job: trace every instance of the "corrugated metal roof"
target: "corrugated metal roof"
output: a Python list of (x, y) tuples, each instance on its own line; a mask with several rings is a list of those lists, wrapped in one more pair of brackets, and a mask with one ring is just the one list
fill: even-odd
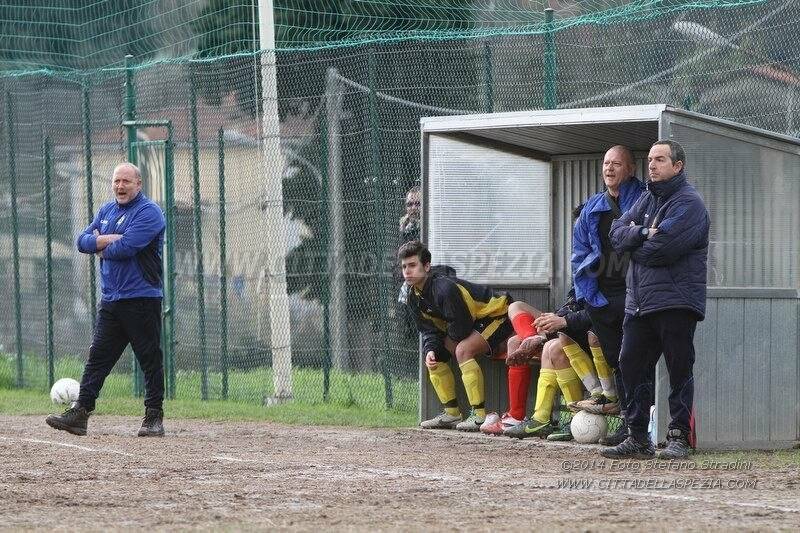
[(487, 139), (494, 140), (523, 147), (553, 155), (600, 153), (605, 152), (611, 145), (622, 144), (636, 151), (647, 151), (654, 141), (658, 139), (658, 121), (620, 124), (593, 124), (547, 125), (531, 127), (498, 128), (469, 130), (468, 134)]
[(653, 141), (658, 139), (659, 125), (662, 115), (691, 118), (706, 123), (757, 135), (762, 138), (775, 140), (800, 147), (800, 139), (706, 115), (662, 105), (644, 105), (574, 109), (539, 110), (455, 116), (425, 117), (420, 120), (422, 132), (439, 134), (456, 133), (487, 139), (535, 150), (546, 156), (598, 153), (603, 153), (610, 145), (621, 144), (628, 146), (635, 151), (648, 151)]

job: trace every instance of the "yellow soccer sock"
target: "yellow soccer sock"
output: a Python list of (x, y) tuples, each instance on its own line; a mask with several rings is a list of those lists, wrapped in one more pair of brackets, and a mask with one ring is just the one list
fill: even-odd
[(601, 385), (595, 373), (591, 360), (584, 350), (576, 343), (563, 345), (563, 350), (569, 361), (572, 368), (588, 391), (593, 394), (599, 394), (602, 390)]
[(556, 370), (557, 380), (558, 385), (561, 390), (567, 404), (568, 404), (582, 400), (583, 394), (583, 389), (581, 381), (573, 368), (568, 368)]
[(453, 408), (453, 405), (457, 405), (456, 401), (455, 382), (454, 375), (448, 363), (440, 362), (433, 369), (429, 369), (429, 376), (433, 387), (440, 401), (445, 407), (445, 412), (450, 415), (455, 416), (460, 415), (460, 410), (457, 406)]
[(610, 399), (616, 401), (617, 397), (614, 378), (612, 370), (606, 361), (601, 347), (590, 347), (592, 354), (595, 367), (605, 396)]
[(484, 390), (484, 377), (481, 368), (475, 359), (469, 359), (459, 365), (462, 376), (462, 381), (464, 385), (468, 400), (473, 409), (476, 416), (480, 418), (485, 418), (485, 410), (484, 405), (485, 401)]
[(535, 410), (532, 418), (538, 422), (545, 423), (549, 421), (552, 413), (553, 403), (558, 387), (557, 374), (555, 369), (541, 369), (539, 375), (537, 386), (537, 391), (535, 405)]

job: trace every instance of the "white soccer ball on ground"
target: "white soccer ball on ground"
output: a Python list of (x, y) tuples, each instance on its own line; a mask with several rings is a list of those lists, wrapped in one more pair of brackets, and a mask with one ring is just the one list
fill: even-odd
[(50, 392), (50, 397), (53, 403), (60, 404), (70, 404), (78, 399), (80, 387), (79, 382), (71, 378), (63, 378), (56, 381), (53, 385)]
[(594, 414), (584, 411), (580, 411), (574, 415), (570, 425), (572, 434), (576, 442), (587, 444), (597, 443), (600, 438), (606, 436), (607, 432), (607, 422), (603, 415)]

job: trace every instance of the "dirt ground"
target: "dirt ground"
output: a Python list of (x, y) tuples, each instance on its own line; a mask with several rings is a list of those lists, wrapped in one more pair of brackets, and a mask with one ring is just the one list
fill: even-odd
[(602, 461), (594, 446), (437, 431), (283, 426), (269, 423), (166, 420), (168, 435), (162, 439), (135, 438), (138, 418), (99, 416), (91, 418), (88, 437), (78, 437), (46, 427), (42, 416), (0, 416), (0, 503), (0, 529), (151, 529), (412, 530), (574, 530), (595, 531), (632, 527), (660, 530), (691, 529), (795, 530), (800, 522), (800, 469), (741, 465), (674, 464), (672, 470), (649, 470), (655, 463)]

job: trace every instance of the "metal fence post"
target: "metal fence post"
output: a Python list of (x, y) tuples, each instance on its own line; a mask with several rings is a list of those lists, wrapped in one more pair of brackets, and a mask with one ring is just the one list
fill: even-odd
[(45, 263), (46, 285), (47, 322), (46, 335), (46, 352), (48, 364), (48, 386), (52, 387), (55, 380), (54, 373), (54, 337), (53, 310), (53, 283), (52, 260), (52, 215), (51, 192), (51, 147), (49, 137), (45, 137), (43, 148), (44, 163), (43, 167), (44, 189), (45, 227)]
[(227, 307), (227, 280), (226, 235), (225, 176), (224, 145), (224, 129), (220, 128), (218, 132), (218, 141), (219, 151), (218, 155), (219, 175), (219, 210), (220, 274), (219, 278), (220, 284), (220, 355), (222, 371), (222, 400), (228, 400), (228, 378)]
[[(126, 121), (133, 121), (136, 117), (136, 98), (134, 80), (134, 68), (132, 55), (125, 55), (125, 117)], [(135, 165), (138, 163), (137, 140), (137, 132), (136, 128), (127, 128), (128, 154), (128, 161)], [(143, 374), (136, 357), (133, 357), (132, 366), (133, 370), (132, 374), (134, 395), (138, 397), (143, 396)]]
[(15, 335), (16, 355), (17, 359), (16, 366), (17, 373), (16, 386), (20, 388), (24, 387), (24, 359), (22, 343), (22, 318), (19, 249), (19, 226), (15, 150), (12, 97), (7, 91), (6, 96), (7, 111), (6, 115), (8, 138), (8, 153), (9, 159), (8, 163), (11, 201), (12, 235), (12, 263), (14, 282)]
[[(94, 215), (93, 209), (94, 201), (93, 202), (92, 157), (91, 124), (91, 113), (89, 87), (87, 80), (82, 87), (83, 97), (83, 119), (84, 141), (84, 156), (87, 202), (87, 215), (88, 225), (92, 222)], [(97, 308), (96, 279), (96, 260), (94, 254), (89, 254), (90, 266), (89, 274), (90, 278), (89, 286), (90, 292), (90, 303), (92, 328), (94, 329), (96, 320)]]
[(206, 343), (203, 249), (202, 236), (200, 180), (197, 117), (197, 95), (193, 63), (189, 65), (190, 79), (190, 110), (191, 132), (192, 165), (193, 203), (193, 215), (195, 250), (196, 270), (195, 274), (197, 295), (199, 340), (200, 344), (201, 373), (201, 400), (209, 400), (209, 376), (208, 359)]
[(380, 346), (378, 358), (378, 364), (384, 380), (385, 397), (386, 407), (390, 408), (393, 404), (393, 397), (392, 384), (388, 361), (389, 351), (387, 327), (387, 317), (389, 301), (387, 283), (383, 270), (385, 254), (385, 203), (384, 178), (381, 166), (379, 124), (376, 93), (377, 71), (375, 48), (369, 48), (368, 66), (370, 137), (374, 203), (373, 207), (375, 230), (378, 234), (372, 252), (376, 254), (376, 289), (378, 305), (376, 311), (379, 324)]

